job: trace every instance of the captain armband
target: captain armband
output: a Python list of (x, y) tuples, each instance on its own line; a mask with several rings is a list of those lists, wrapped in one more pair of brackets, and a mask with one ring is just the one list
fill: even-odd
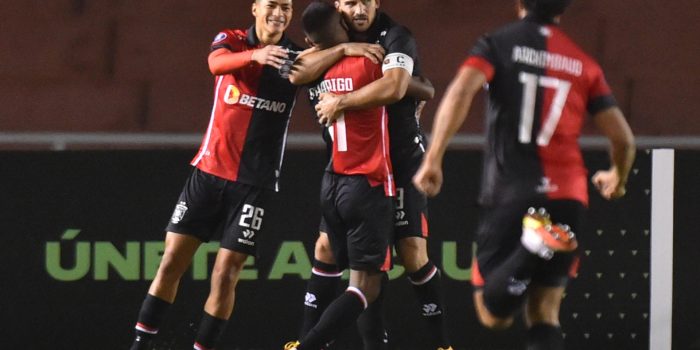
[(411, 75), (413, 74), (414, 64), (414, 60), (409, 56), (405, 54), (401, 53), (392, 53), (385, 56), (382, 67), (382, 73), (395, 68), (401, 68), (407, 71)]

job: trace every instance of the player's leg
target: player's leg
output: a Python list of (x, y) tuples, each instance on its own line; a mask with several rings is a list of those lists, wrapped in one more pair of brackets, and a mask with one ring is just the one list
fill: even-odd
[[(496, 209), (487, 211), (479, 229), (478, 238), (478, 251), (475, 267), (483, 276), (484, 283), (482, 287), (475, 290), (475, 303), (480, 320), (489, 328), (502, 328), (509, 325), (513, 314), (525, 301), (531, 282), (536, 281), (541, 285), (557, 287), (565, 285), (568, 268), (573, 264), (573, 251), (577, 248), (577, 243), (572, 233), (563, 227), (551, 222), (560, 219), (577, 224), (579, 219), (574, 219), (570, 216), (562, 216), (557, 203), (549, 202), (546, 206), (557, 214), (551, 218), (546, 211), (528, 210), (517, 204), (502, 206)], [(527, 212), (524, 217), (519, 218), (518, 212)], [(543, 276), (542, 271), (550, 271)], [(574, 215), (581, 212), (574, 210)]]
[(382, 350), (387, 349), (388, 343), (388, 334), (384, 325), (384, 307), (385, 287), (388, 282), (388, 277), (386, 272), (382, 278), (381, 289), (379, 295), (375, 301), (371, 303), (368, 307), (360, 316), (357, 321), (358, 331), (362, 339), (364, 350)]
[[(559, 321), (559, 313), (563, 295), (569, 279), (575, 277), (578, 266), (578, 257), (576, 252), (558, 252), (549, 260), (541, 261), (532, 278), (532, 283), (529, 291), (525, 309), (525, 319), (528, 329), (527, 350), (564, 350), (564, 341)], [(569, 224), (574, 232), (578, 231), (585, 210), (583, 205), (576, 201), (551, 201), (544, 206), (549, 212), (553, 221)]]
[(155, 277), (151, 284), (147, 295), (143, 302), (139, 312), (136, 327), (136, 336), (131, 348), (132, 350), (145, 349), (153, 336), (157, 333), (165, 317), (170, 306), (175, 299), (181, 277), (190, 265), (194, 254), (201, 243), (199, 239), (191, 236), (168, 232), (166, 236), (163, 256)]
[[(385, 196), (383, 186), (371, 187), (365, 177), (349, 176), (341, 176), (325, 173), (322, 187), (322, 205), (324, 216), (329, 226), (329, 237), (338, 263), (342, 266), (349, 264), (351, 269), (349, 287), (331, 303), (318, 322), (301, 341), (301, 345), (297, 345), (297, 349), (317, 349), (337, 336), (339, 332), (356, 321), (360, 315), (379, 295), (384, 274), (390, 265), (389, 238), (392, 226), (393, 199)], [(345, 254), (340, 247), (345, 247)]]
[(212, 272), (210, 293), (204, 307), (204, 312), (195, 341), (195, 349), (213, 349), (217, 343), (233, 310), (235, 299), (235, 290), (240, 274), (248, 255), (224, 248), (220, 248), (217, 254), (215, 263)]
[(530, 289), (526, 306), (525, 318), (528, 329), (527, 344), (527, 350), (564, 350), (564, 341), (559, 321), (559, 314), (560, 306), (565, 289), (564, 287), (548, 287), (532, 286)]
[(315, 325), (329, 304), (336, 298), (340, 284), (342, 272), (336, 264), (335, 258), (332, 251), (328, 237), (325, 220), (322, 220), (319, 235), (315, 245), (312, 273), (308, 281), (304, 301), (304, 310), (301, 330), (300, 333), (300, 340)]
[(133, 350), (148, 348), (150, 340), (158, 331), (168, 309), (175, 299), (181, 277), (188, 268), (197, 249), (203, 241), (208, 241), (213, 232), (212, 228), (218, 221), (220, 217), (220, 203), (219, 188), (224, 185), (224, 180), (216, 178), (210, 175), (194, 169), (185, 184), (166, 230), (165, 246), (163, 256), (157, 272), (139, 312), (136, 328), (136, 336), (131, 348)]
[(240, 183), (227, 181), (222, 191), (223, 197), (225, 219), (221, 228), (223, 232), (211, 278), (211, 289), (204, 308), (204, 312), (195, 341), (195, 349), (214, 349), (232, 313), (235, 300), (235, 291), (239, 277), (248, 256), (255, 256), (258, 238), (266, 233), (266, 227), (265, 223), (274, 218), (274, 213), (269, 212), (269, 205), (274, 199), (275, 193), (270, 190)]
[(406, 271), (420, 305), (419, 311), (425, 321), (428, 335), (431, 339), (431, 347), (449, 349), (450, 345), (446, 324), (444, 309), (444, 300), (442, 296), (441, 275), (440, 271), (437, 267), (429, 258), (427, 248), (428, 227), (427, 214), (427, 198), (415, 189), (408, 178), (406, 182), (397, 184), (404, 186), (397, 188), (397, 205), (394, 224), (394, 237), (397, 242), (396, 246), (398, 255)]
[(331, 303), (321, 317), (318, 323), (301, 339), (301, 344), (296, 348), (299, 350), (320, 349), (323, 345), (336, 338), (339, 333), (356, 321), (362, 312), (366, 310), (369, 305), (376, 300), (380, 293), (381, 287), (381, 283), (384, 273), (380, 271), (364, 271), (351, 269), (350, 274), (350, 282), (348, 287), (344, 293), (343, 293)]

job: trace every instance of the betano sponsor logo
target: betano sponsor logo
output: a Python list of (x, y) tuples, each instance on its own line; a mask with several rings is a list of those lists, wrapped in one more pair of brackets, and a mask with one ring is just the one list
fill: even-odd
[[(45, 270), (51, 278), (61, 282), (122, 280), (127, 281), (150, 281), (155, 277), (164, 249), (164, 241), (130, 241), (120, 242), (76, 240), (81, 231), (80, 229), (66, 229), (58, 241), (45, 242)], [(312, 265), (307, 248), (303, 241), (280, 241), (271, 266), (263, 271), (257, 267), (255, 257), (249, 256), (240, 275), (241, 280), (279, 280), (290, 276), (308, 280), (311, 275)], [(444, 275), (451, 279), (459, 281), (470, 281), (472, 268), (459, 266), (458, 261), (470, 261), (469, 257), (458, 258), (457, 242), (445, 240), (442, 244), (442, 265)], [(197, 281), (208, 280), (212, 259), (219, 249), (219, 242), (212, 241), (207, 243), (203, 243), (194, 255), (190, 272), (185, 276)], [(396, 264), (389, 273), (389, 278), (393, 280), (404, 275), (405, 270), (402, 265)], [(348, 276), (347, 270), (342, 277), (347, 280)]]
[(283, 102), (273, 101), (257, 97), (242, 93), (235, 85), (229, 85), (226, 90), (223, 98), (225, 103), (231, 105), (238, 104), (261, 110), (269, 111), (277, 113), (284, 113), (287, 108), (287, 104)]

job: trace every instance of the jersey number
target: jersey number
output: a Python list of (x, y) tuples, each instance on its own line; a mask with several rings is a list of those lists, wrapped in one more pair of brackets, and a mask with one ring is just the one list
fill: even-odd
[[(347, 152), (348, 148), (347, 141), (346, 125), (345, 123), (344, 114), (341, 115), (330, 128), (329, 132), (333, 141), (336, 145), (338, 152)], [(338, 133), (334, 137), (334, 129)]]
[(264, 214), (264, 209), (247, 204), (244, 204), (242, 210), (242, 214), (239, 222), (239, 226), (250, 228), (254, 230), (259, 230), (261, 226), (262, 222), (262, 218)]
[(535, 109), (538, 86), (555, 89), (555, 94), (544, 124), (541, 128), (536, 141), (539, 146), (547, 146), (551, 139), (560, 120), (571, 86), (571, 82), (547, 76), (540, 76), (533, 74), (520, 71), (519, 80), (524, 86), (523, 91), (521, 111), (521, 116), (519, 128), (519, 142), (526, 144), (531, 143), (532, 131)]

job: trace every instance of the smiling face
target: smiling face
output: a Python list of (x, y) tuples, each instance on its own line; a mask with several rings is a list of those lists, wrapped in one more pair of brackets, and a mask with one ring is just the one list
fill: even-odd
[(364, 32), (368, 30), (375, 19), (377, 14), (377, 10), (380, 4), (378, 0), (337, 0), (335, 3), (337, 9), (342, 13), (345, 20), (354, 31), (359, 32)]
[(281, 36), (288, 26), (292, 18), (292, 0), (256, 0), (252, 6), (252, 13), (256, 19), (255, 22), (257, 30), (266, 36), (272, 37)]

